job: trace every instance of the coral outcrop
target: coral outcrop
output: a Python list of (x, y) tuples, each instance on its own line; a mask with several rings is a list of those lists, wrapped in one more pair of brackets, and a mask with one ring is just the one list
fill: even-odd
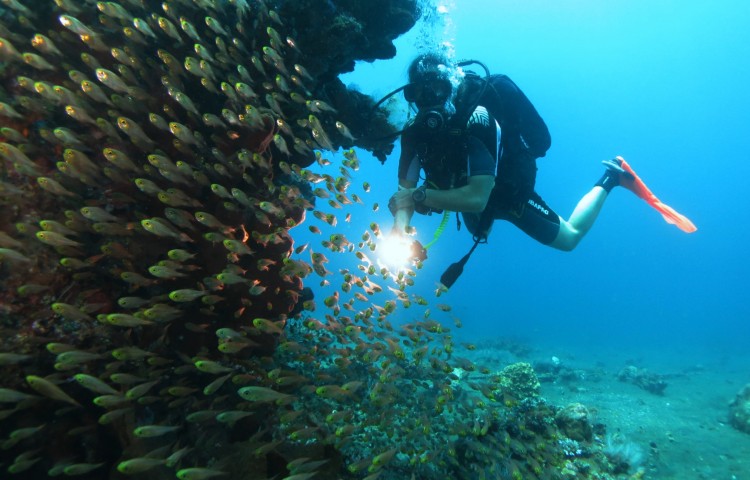
[(656, 395), (663, 395), (665, 390), (668, 385), (665, 378), (661, 375), (651, 372), (644, 368), (639, 368), (629, 364), (618, 372), (617, 377), (620, 381), (634, 384), (640, 388)]
[(750, 383), (741, 389), (729, 405), (729, 423), (738, 430), (746, 433), (750, 433)]

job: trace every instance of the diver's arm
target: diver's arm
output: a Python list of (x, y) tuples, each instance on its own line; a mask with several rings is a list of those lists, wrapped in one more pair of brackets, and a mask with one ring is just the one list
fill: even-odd
[[(393, 231), (399, 233), (404, 233), (407, 226), (409, 226), (411, 219), (414, 213), (414, 203), (406, 201), (395, 205), (394, 222)], [(405, 179), (399, 179), (399, 192), (406, 192), (404, 191), (412, 192), (416, 186), (416, 182)]]
[(488, 201), (495, 182), (495, 177), (492, 175), (477, 175), (469, 177), (467, 185), (462, 187), (452, 189), (444, 190), (427, 189), (425, 201), (423, 202), (424, 206), (437, 210), (444, 210), (462, 212), (474, 212), (478, 213), (483, 211)]

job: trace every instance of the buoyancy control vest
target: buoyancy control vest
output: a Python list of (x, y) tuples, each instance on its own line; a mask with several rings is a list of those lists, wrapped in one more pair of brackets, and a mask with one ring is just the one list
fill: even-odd
[(483, 78), (472, 72), (467, 72), (462, 84), (459, 88), (456, 102), (458, 122), (462, 122), (461, 117), (468, 119), (476, 105), (482, 105), (497, 120), (502, 130), (502, 148), (514, 150), (521, 148), (526, 150), (535, 158), (544, 157), (551, 144), (551, 139), (549, 131), (545, 123), (533, 105), (522, 91), (507, 75), (495, 74)]

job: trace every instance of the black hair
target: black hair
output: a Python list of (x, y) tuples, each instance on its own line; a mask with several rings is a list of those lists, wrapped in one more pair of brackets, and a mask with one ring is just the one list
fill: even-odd
[(452, 83), (450, 78), (454, 65), (446, 55), (436, 52), (428, 52), (417, 56), (411, 63), (408, 69), (408, 76), (410, 83), (420, 82), (426, 75), (431, 74), (439, 78), (444, 78)]

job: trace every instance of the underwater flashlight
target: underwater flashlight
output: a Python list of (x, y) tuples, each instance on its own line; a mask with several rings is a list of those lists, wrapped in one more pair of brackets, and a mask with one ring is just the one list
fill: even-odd
[(379, 261), (390, 269), (397, 270), (403, 269), (409, 264), (425, 260), (427, 257), (425, 248), (417, 241), (395, 233), (387, 236), (379, 242), (377, 249)]

